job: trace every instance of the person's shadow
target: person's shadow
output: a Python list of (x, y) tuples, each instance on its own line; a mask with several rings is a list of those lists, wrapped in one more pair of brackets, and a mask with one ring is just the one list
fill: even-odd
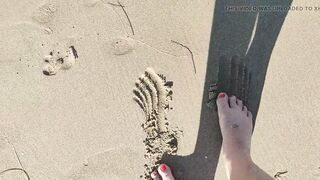
[[(222, 91), (227, 92), (228, 95), (236, 95), (245, 101), (248, 108), (252, 113), (254, 117), (253, 123), (255, 123), (269, 60), (280, 30), (287, 14), (287, 10), (279, 8), (289, 7), (293, 0), (259, 0), (258, 2), (254, 0), (216, 0), (214, 14), (207, 65), (205, 84), (203, 92), (202, 104), (200, 122), (197, 141), (194, 153), (188, 156), (178, 156), (166, 155), (163, 159), (164, 162), (173, 167), (177, 179), (190, 180), (213, 180), (218, 162), (221, 148), (222, 138), (219, 126), (217, 113), (214, 108), (208, 107), (209, 95), (209, 89), (212, 84), (217, 84), (218, 89), (215, 94)], [(235, 10), (235, 6), (239, 8), (241, 6), (269, 6), (274, 8), (279, 7), (278, 11), (259, 12), (255, 11), (246, 12)], [(240, 70), (245, 68), (242, 78), (234, 77), (235, 73), (241, 75)]]

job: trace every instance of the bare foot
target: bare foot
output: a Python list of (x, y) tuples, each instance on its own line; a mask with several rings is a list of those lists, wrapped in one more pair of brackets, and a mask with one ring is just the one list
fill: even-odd
[[(252, 121), (252, 115), (250, 111), (248, 111), (247, 107), (243, 105), (243, 102), (234, 96), (228, 97), (226, 93), (220, 93), (218, 96), (217, 101), (219, 120), (221, 130), (223, 138), (223, 144), (222, 142), (223, 152), (223, 157), (224, 157), (227, 174), (229, 180), (272, 180), (272, 177), (270, 176), (257, 166), (252, 160), (250, 154), (251, 143), (252, 129), (253, 128)], [(153, 172), (151, 176), (153, 180), (174, 180), (174, 178), (169, 167), (163, 164), (158, 167), (158, 170)]]
[(228, 97), (226, 93), (220, 93), (218, 96), (217, 101), (219, 121), (223, 139), (222, 148), (223, 146), (223, 154), (226, 164), (227, 174), (230, 174), (231, 168), (248, 165), (249, 167), (252, 163), (250, 152), (252, 131), (252, 115), (250, 111), (248, 111), (246, 106), (244, 106), (242, 101), (238, 99), (234, 96)]
[(163, 164), (161, 164), (156, 171), (152, 172), (151, 176), (153, 180), (173, 180), (175, 179), (172, 174), (171, 170), (167, 165)]

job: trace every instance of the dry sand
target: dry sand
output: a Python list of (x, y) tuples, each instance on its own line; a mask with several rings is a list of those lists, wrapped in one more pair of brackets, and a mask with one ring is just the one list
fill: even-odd
[[(260, 99), (264, 76), (253, 76), (252, 96), (248, 97), (248, 103), (256, 113), (260, 101), (253, 141), (252, 154), (257, 163), (271, 175), (281, 171), (289, 171), (279, 179), (300, 179), (311, 180), (320, 179), (320, 153), (319, 137), (320, 120), (319, 92), (320, 84), (318, 68), (320, 64), (318, 53), (320, 36), (319, 10), (289, 12), (282, 27), (281, 17), (278, 21), (271, 17), (260, 15), (260, 19), (265, 19), (256, 30), (257, 38), (250, 41), (255, 24), (256, 15), (249, 15), (243, 18), (238, 15), (217, 15), (222, 6), (221, 1), (179, 1), (175, 0), (161, 1), (121, 1), (122, 7), (115, 1), (100, 0), (35, 0), (31, 1), (11, 0), (2, 0), (0, 9), (0, 171), (15, 168), (0, 175), (1, 180), (27, 179), (24, 169), (32, 180), (73, 179), (106, 180), (140, 179), (144, 174), (146, 161), (145, 157), (146, 151), (144, 141), (148, 136), (140, 125), (146, 122), (146, 114), (133, 99), (135, 83), (148, 67), (152, 67), (156, 73), (164, 74), (168, 80), (173, 81), (171, 109), (164, 114), (172, 130), (177, 129), (183, 132), (178, 141), (178, 152), (165, 156), (162, 161), (171, 164), (179, 179), (226, 179), (221, 160), (217, 168), (220, 150), (221, 137), (214, 108), (207, 107), (209, 85), (217, 83), (220, 55), (227, 55), (229, 60), (235, 54), (243, 58), (250, 43), (252, 48), (246, 61), (253, 74), (267, 69), (254, 62), (262, 59), (265, 63), (271, 56), (263, 92)], [(320, 6), (316, 0), (305, 2), (297, 0), (292, 4), (303, 6)], [(51, 77), (43, 74), (43, 68), (49, 69), (46, 60), (52, 51), (50, 58)], [(76, 54), (70, 50), (71, 45), (77, 50), (78, 59), (68, 59)], [(66, 68), (61, 68), (59, 58), (68, 63)], [(279, 36), (268, 36), (279, 32)], [(210, 36), (212, 27), (215, 34)], [(215, 13), (215, 21), (211, 20)]]

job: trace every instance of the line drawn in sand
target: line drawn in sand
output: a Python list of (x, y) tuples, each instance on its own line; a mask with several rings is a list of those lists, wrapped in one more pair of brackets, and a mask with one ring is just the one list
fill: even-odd
[(147, 163), (145, 165), (145, 170), (144, 179), (151, 179), (150, 175), (152, 171), (156, 169), (161, 162), (163, 155), (168, 154), (175, 155), (178, 149), (178, 139), (182, 132), (181, 130), (177, 129), (170, 128), (168, 120), (166, 115), (171, 108), (170, 105), (170, 101), (172, 101), (172, 96), (173, 92), (171, 88), (173, 85), (173, 81), (167, 81), (165, 76), (157, 73), (151, 68), (147, 68), (144, 75), (141, 75), (138, 79), (135, 84), (136, 87), (133, 90), (134, 95), (133, 99), (135, 100), (145, 113), (146, 121), (142, 125), (143, 130), (145, 131), (147, 135), (144, 141), (145, 146), (146, 150), (145, 157), (147, 159)]
[(54, 51), (50, 52), (50, 54), (44, 57), (44, 63), (42, 67), (43, 74), (48, 76), (55, 75), (60, 69), (65, 70), (69, 69), (75, 64), (76, 60), (78, 57), (77, 51), (75, 50), (74, 46), (70, 46), (68, 50), (64, 56), (59, 53), (61, 52), (57, 51)]

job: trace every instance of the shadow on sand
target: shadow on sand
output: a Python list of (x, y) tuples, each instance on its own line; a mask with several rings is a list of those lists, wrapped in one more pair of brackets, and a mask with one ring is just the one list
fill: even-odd
[[(276, 6), (287, 7), (291, 5), (292, 0), (281, 0), (283, 1), (269, 0), (261, 1), (257, 2), (253, 0), (241, 0), (237, 1), (231, 0), (216, 0), (214, 14), (207, 65), (205, 84), (203, 92), (203, 96), (199, 129), (198, 136), (194, 153), (188, 156), (167, 156), (162, 160), (174, 168), (174, 172), (178, 179), (189, 180), (210, 180), (214, 179), (215, 173), (219, 158), (222, 139), (219, 126), (217, 113), (214, 109), (207, 107), (208, 97), (208, 89), (211, 84), (218, 84), (218, 91), (224, 91), (232, 95), (237, 95), (241, 97), (246, 96), (246, 104), (251, 111), (254, 117), (254, 125), (257, 114), (268, 65), (269, 60), (280, 30), (287, 14), (286, 10), (275, 12), (276, 11), (268, 12), (231, 12), (226, 10), (226, 6)], [(235, 57), (245, 65), (248, 72), (249, 85), (246, 87), (247, 95), (239, 95), (230, 82), (238, 79), (233, 77), (231, 62)]]

